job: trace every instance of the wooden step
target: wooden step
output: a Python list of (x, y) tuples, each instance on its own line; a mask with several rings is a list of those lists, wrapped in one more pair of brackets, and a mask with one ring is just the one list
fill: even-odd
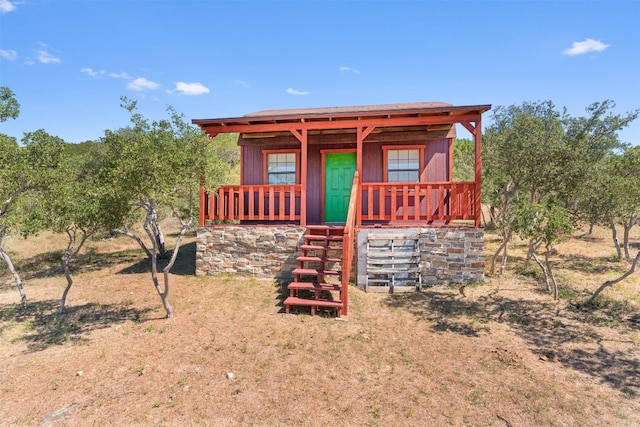
[(288, 290), (295, 290), (324, 291), (340, 291), (341, 287), (341, 284), (332, 284), (322, 283), (314, 282), (316, 283), (308, 282), (293, 282), (288, 285)]
[(316, 231), (344, 231), (345, 226), (341, 225), (329, 225), (323, 224), (325, 225), (307, 225), (306, 228), (307, 230)]
[(337, 310), (337, 315), (340, 316), (340, 312), (343, 306), (342, 301), (335, 301), (320, 299), (307, 299), (289, 296), (284, 302), (285, 309), (285, 313), (289, 314), (291, 306), (311, 307), (311, 315), (315, 315), (317, 307), (336, 308)]
[(316, 250), (335, 251), (342, 251), (344, 247), (340, 246), (330, 246), (316, 245), (302, 244), (304, 245), (300, 245), (300, 249), (303, 250)]
[(331, 242), (342, 241), (344, 236), (340, 235), (333, 235), (329, 236), (323, 235), (306, 234), (303, 236), (307, 242), (312, 241), (322, 241)]
[(329, 257), (327, 257), (305, 256), (300, 256), (296, 258), (296, 261), (301, 262), (307, 262), (328, 263), (337, 263), (342, 261), (343, 260), (341, 258)]
[(340, 271), (332, 270), (313, 269), (305, 268), (297, 268), (292, 271), (293, 276), (294, 275), (319, 276), (338, 276), (342, 273)]

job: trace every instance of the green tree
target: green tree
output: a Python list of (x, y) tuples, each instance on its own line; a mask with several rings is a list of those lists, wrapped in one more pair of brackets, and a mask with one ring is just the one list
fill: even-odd
[(65, 308), (67, 296), (74, 282), (71, 272), (71, 263), (77, 256), (88, 239), (100, 232), (107, 232), (119, 226), (128, 211), (129, 202), (113, 192), (108, 183), (100, 179), (100, 171), (103, 166), (104, 158), (101, 147), (94, 145), (91, 151), (78, 151), (67, 145), (65, 155), (48, 188), (37, 193), (37, 202), (30, 209), (29, 221), (31, 225), (30, 232), (47, 229), (67, 236), (67, 245), (61, 256), (61, 263), (67, 283), (61, 298), (58, 313), (62, 314)]
[(18, 145), (15, 138), (0, 134), (0, 259), (6, 263), (13, 277), (21, 296), (22, 307), (26, 307), (26, 296), (21, 279), (3, 245), (4, 239), (11, 233), (29, 234), (32, 229), (33, 225), (29, 219), (31, 214), (25, 207), (30, 191), (47, 189), (54, 180), (55, 173), (59, 163), (64, 144), (63, 139), (47, 134), (43, 129), (34, 132), (26, 133), (22, 141), (23, 146)]
[(474, 181), (475, 177), (475, 144), (473, 140), (469, 139), (455, 139), (453, 142), (453, 177), (455, 181)]
[(3, 122), (10, 118), (14, 119), (18, 117), (20, 112), (20, 106), (13, 92), (7, 87), (1, 85), (0, 90), (0, 122)]
[[(543, 273), (548, 291), (553, 292), (554, 300), (558, 300), (558, 284), (553, 273), (549, 257), (553, 250), (553, 245), (562, 241), (573, 230), (568, 212), (560, 206), (552, 203), (545, 204), (526, 201), (519, 204), (513, 223), (513, 231), (524, 239), (530, 241), (531, 255)], [(544, 263), (537, 257), (537, 252), (540, 247), (544, 247)]]
[[(494, 110), (494, 123), (487, 128), (484, 140), (485, 144), (483, 159), (485, 170), (484, 192), (485, 200), (497, 214), (493, 217), (501, 233), (502, 241), (491, 259), (490, 274), (494, 272), (496, 259), (502, 253), (501, 273), (506, 267), (508, 243), (515, 232), (529, 240), (529, 250), (527, 262), (532, 258), (541, 265), (535, 252), (541, 247), (546, 248), (545, 257), (550, 253), (553, 244), (561, 239), (563, 234), (571, 230), (567, 228), (569, 212), (576, 211), (576, 203), (589, 181), (589, 173), (622, 146), (616, 134), (638, 116), (638, 111), (621, 115), (615, 115), (610, 111), (616, 106), (611, 100), (587, 106), (587, 117), (571, 118), (564, 109), (560, 113), (550, 101), (537, 103), (524, 103), (518, 106), (498, 107)], [(545, 277), (554, 281), (547, 257)]]
[[(217, 156), (214, 142), (195, 127), (187, 123), (172, 107), (168, 107), (169, 119), (150, 122), (136, 111), (136, 102), (123, 97), (121, 105), (131, 113), (131, 127), (114, 132), (107, 131), (103, 140), (106, 152), (106, 162), (101, 179), (110, 183), (112, 191), (128, 201), (129, 209), (122, 227), (116, 231), (135, 239), (150, 259), (152, 281), (168, 317), (174, 316), (169, 300), (169, 273), (176, 259), (182, 239), (192, 224), (198, 206), (197, 197), (201, 182), (210, 185), (221, 182), (228, 172), (230, 165)], [(160, 221), (165, 212), (180, 223), (180, 229), (172, 251), (167, 251)], [(146, 239), (135, 234), (130, 226), (141, 219)], [(162, 286), (158, 275), (158, 258), (169, 258), (162, 271)]]
[(501, 234), (502, 241), (491, 259), (489, 273), (494, 274), (496, 261), (502, 252), (501, 274), (505, 269), (508, 256), (508, 244), (513, 235), (513, 222), (517, 215), (519, 202), (539, 203), (543, 195), (562, 184), (557, 172), (560, 166), (552, 160), (557, 158), (562, 146), (563, 131), (562, 124), (566, 116), (565, 112), (559, 113), (551, 101), (537, 103), (525, 103), (508, 107), (499, 106), (494, 109), (492, 125), (487, 128), (483, 140), (484, 144), (483, 157), (483, 182), (485, 201), (493, 212), (492, 219)]

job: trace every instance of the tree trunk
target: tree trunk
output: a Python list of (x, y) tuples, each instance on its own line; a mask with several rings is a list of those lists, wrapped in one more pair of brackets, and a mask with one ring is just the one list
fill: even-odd
[(503, 252), (502, 260), (501, 264), (500, 273), (501, 276), (505, 274), (504, 273), (506, 269), (508, 257), (508, 239), (506, 245), (504, 245)]
[(147, 218), (144, 227), (150, 239), (153, 243), (156, 251), (156, 256), (162, 259), (166, 259), (167, 255), (164, 236), (160, 225), (157, 212), (152, 203), (146, 203)]
[[(66, 232), (68, 236), (68, 245), (62, 256), (61, 261), (65, 277), (67, 281), (67, 285), (64, 290), (61, 298), (58, 313), (58, 315), (63, 314), (65, 308), (67, 296), (74, 282), (70, 272), (70, 262), (79, 252), (88, 238), (95, 232), (95, 230), (87, 231), (84, 229), (80, 229), (73, 227), (67, 228)], [(76, 249), (74, 250), (77, 240), (77, 231), (80, 230), (82, 237)]]
[(506, 245), (508, 244), (510, 237), (507, 233), (503, 232), (503, 239), (497, 250), (495, 252), (491, 258), (489, 269), (489, 275), (493, 276), (495, 269), (495, 264), (497, 259), (499, 255), (503, 250)]
[(73, 280), (69, 270), (70, 251), (72, 248), (72, 246), (67, 248), (62, 257), (62, 264), (64, 272), (65, 277), (67, 281), (67, 285), (64, 290), (60, 302), (60, 307), (59, 305), (58, 315), (63, 314), (65, 307), (67, 295), (73, 284)]
[(535, 252), (532, 255), (532, 257), (542, 271), (544, 275), (546, 287), (547, 287), (547, 291), (550, 292), (552, 291), (550, 282), (549, 277), (545, 268), (544, 264), (540, 261)]
[(618, 237), (616, 226), (614, 222), (610, 222), (610, 226), (612, 233), (612, 237), (617, 253), (617, 258), (619, 262), (622, 258), (622, 252), (620, 243)]
[(154, 217), (154, 221), (152, 224), (152, 229), (157, 243), (158, 251), (161, 259), (167, 259), (167, 254), (164, 235), (158, 220), (157, 213)]
[(3, 249), (1, 244), (3, 242), (0, 238), (0, 260), (5, 261), (9, 270), (13, 277), (21, 297), (21, 305), (23, 309), (26, 308), (26, 303), (27, 299), (26, 296), (21, 279), (12, 262), (8, 254)]
[(591, 297), (588, 302), (591, 303), (595, 300), (602, 291), (608, 287), (625, 279), (634, 273), (640, 260), (640, 250), (634, 260), (632, 264), (630, 269), (620, 277), (617, 279), (604, 282), (594, 293)]
[(631, 261), (630, 246), (629, 238), (631, 229), (637, 222), (638, 218), (636, 214), (632, 214), (629, 219), (629, 221), (624, 223), (623, 244), (624, 251), (624, 255), (626, 260)]
[(163, 289), (160, 285), (158, 278), (157, 260), (158, 248), (158, 242), (152, 230), (151, 231), (152, 226), (150, 224), (153, 220), (153, 216), (156, 210), (150, 209), (147, 212), (147, 216), (143, 227), (145, 230), (152, 243), (151, 260), (152, 274), (152, 281), (157, 292), (161, 299), (167, 318), (173, 318), (173, 309), (168, 299), (168, 282), (165, 283), (165, 288)]
[[(168, 301), (169, 289), (169, 282), (170, 278), (169, 273), (175, 262), (177, 257), (181, 242), (188, 229), (193, 221), (193, 217), (190, 217), (188, 221), (182, 223), (182, 227), (179, 236), (177, 237), (175, 245), (170, 259), (168, 263), (163, 270), (164, 284), (164, 293), (165, 299), (163, 299), (163, 303), (167, 312), (167, 317), (173, 317), (173, 310)], [(166, 298), (166, 304), (164, 303)]]
[(554, 297), (554, 301), (558, 301), (558, 285), (552, 270), (551, 265), (549, 258), (549, 255), (551, 251), (551, 247), (547, 246), (545, 254), (545, 262), (547, 270), (552, 282), (553, 286)]
[(126, 236), (135, 240), (138, 244), (143, 250), (149, 259), (153, 258), (152, 257), (151, 251), (147, 248), (143, 241), (136, 235), (131, 232), (126, 228), (122, 229), (117, 229), (113, 230), (113, 232)]

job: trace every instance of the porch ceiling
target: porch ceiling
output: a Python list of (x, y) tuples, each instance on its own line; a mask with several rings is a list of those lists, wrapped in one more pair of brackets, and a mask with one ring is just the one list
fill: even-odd
[(432, 125), (440, 125), (471, 122), (477, 122), (480, 118), (481, 114), (489, 110), (491, 105), (456, 106), (439, 102), (424, 102), (422, 103), (392, 104), (348, 107), (315, 108), (288, 110), (267, 110), (233, 118), (195, 119), (191, 122), (198, 125), (209, 135), (215, 135), (221, 133), (252, 133), (285, 131), (293, 129), (319, 130), (340, 129), (345, 129), (369, 126), (382, 127)]

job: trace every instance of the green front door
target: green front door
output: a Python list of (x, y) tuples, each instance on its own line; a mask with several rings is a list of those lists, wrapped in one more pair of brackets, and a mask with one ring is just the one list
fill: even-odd
[(350, 195), (354, 175), (356, 168), (356, 152), (340, 152), (338, 153), (327, 153), (325, 156), (325, 174), (324, 209), (325, 222), (329, 223), (333, 222), (340, 223), (346, 222)]

